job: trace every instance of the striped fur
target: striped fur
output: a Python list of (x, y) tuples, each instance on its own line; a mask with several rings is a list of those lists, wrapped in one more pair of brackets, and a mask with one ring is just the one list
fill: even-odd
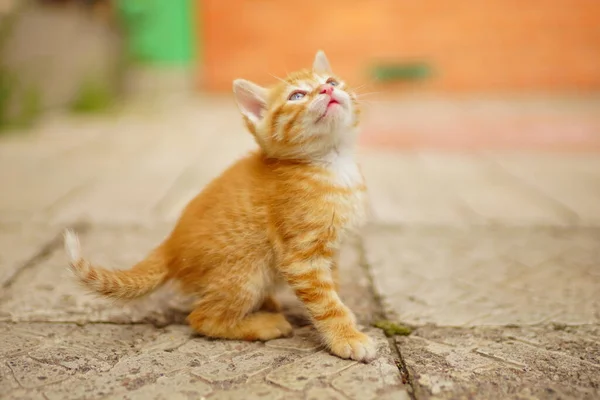
[[(232, 165), (190, 202), (169, 237), (143, 261), (127, 271), (111, 271), (91, 265), (80, 256), (78, 244), (73, 234), (66, 234), (66, 245), (71, 257), (71, 269), (88, 288), (110, 297), (128, 299), (148, 293), (168, 279), (178, 280), (183, 290), (197, 296), (195, 307), (187, 321), (198, 332), (210, 337), (251, 340), (267, 340), (289, 335), (292, 330), (273, 295), (278, 282), (287, 282), (305, 306), (327, 347), (340, 357), (364, 361), (374, 358), (375, 350), (372, 340), (357, 329), (354, 315), (338, 297), (338, 251), (345, 236), (362, 222), (365, 216), (366, 187), (354, 156), (359, 113), (356, 97), (342, 80), (334, 76), (323, 53), (318, 52), (312, 69), (296, 72), (267, 89), (243, 80), (234, 81), (234, 90), (245, 124), (258, 143), (259, 149)], [(289, 100), (291, 94), (300, 89), (305, 95), (301, 99)], [(333, 98), (338, 104), (328, 105)]]

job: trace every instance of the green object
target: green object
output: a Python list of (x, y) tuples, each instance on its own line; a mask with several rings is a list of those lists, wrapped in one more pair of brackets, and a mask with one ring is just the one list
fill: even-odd
[(194, 5), (199, 2), (192, 0), (117, 0), (118, 10), (123, 20), (127, 36), (129, 54), (133, 59), (143, 63), (154, 64), (187, 65), (193, 61), (195, 50)]
[(373, 326), (383, 330), (384, 334), (388, 337), (391, 337), (397, 335), (403, 336), (407, 336), (412, 333), (412, 329), (409, 327), (404, 325), (398, 324), (388, 320), (381, 320), (374, 323)]
[(0, 128), (5, 127), (9, 122), (9, 108), (11, 100), (13, 97), (15, 89), (15, 84), (12, 76), (0, 65)]
[(38, 88), (31, 86), (26, 86), (21, 83), (15, 74), (5, 69), (0, 66), (0, 130), (4, 128), (28, 128), (34, 125), (41, 113), (41, 94)]
[(28, 7), (30, 2), (26, 1), (21, 1), (12, 11), (7, 14), (0, 14), (0, 130), (7, 128), (28, 128), (34, 125), (37, 121), (41, 113), (42, 105), (42, 94), (37, 86), (26, 84), (19, 75), (18, 69), (9, 69), (4, 59), (5, 51), (5, 47), (13, 31), (14, 26), (22, 11)]
[(76, 113), (89, 113), (100, 112), (108, 109), (114, 103), (114, 95), (107, 85), (103, 84), (99, 80), (88, 79), (82, 83), (71, 105), (71, 110)]
[(431, 69), (426, 63), (413, 63), (394, 64), (386, 65), (380, 65), (373, 67), (372, 74), (375, 80), (380, 81), (406, 81), (419, 80), (427, 78), (431, 75)]
[(42, 104), (41, 94), (38, 88), (32, 86), (27, 88), (23, 91), (19, 116), (17, 122), (19, 126), (27, 128), (33, 126), (41, 114)]

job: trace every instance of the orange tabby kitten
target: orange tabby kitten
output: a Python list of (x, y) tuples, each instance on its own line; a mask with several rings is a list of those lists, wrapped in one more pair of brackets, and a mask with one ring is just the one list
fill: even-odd
[(179, 281), (183, 290), (198, 297), (194, 308), (187, 319), (192, 328), (208, 337), (266, 341), (291, 334), (292, 330), (273, 295), (277, 283), (283, 281), (288, 283), (303, 303), (327, 347), (338, 357), (367, 361), (375, 356), (375, 348), (371, 339), (357, 329), (354, 315), (341, 301), (337, 292), (337, 255), (343, 238), (364, 219), (366, 189), (354, 155), (359, 113), (356, 97), (342, 80), (332, 74), (326, 55), (321, 51), (316, 54), (312, 70), (297, 71), (268, 89), (239, 78), (233, 82), (234, 94), (246, 125), (261, 149), (237, 162), (207, 186), (186, 208), (171, 235), (142, 261), (129, 270), (109, 270), (92, 265), (81, 257), (77, 237), (71, 232), (66, 233), (66, 247), (71, 259), (71, 268), (82, 282), (93, 291), (112, 298), (129, 299), (145, 295), (170, 279)]

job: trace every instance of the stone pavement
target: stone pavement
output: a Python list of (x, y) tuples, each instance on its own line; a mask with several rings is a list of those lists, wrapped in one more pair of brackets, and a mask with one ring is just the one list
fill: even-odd
[[(253, 145), (228, 99), (174, 100), (138, 106), (105, 117), (81, 118), (51, 116), (33, 132), (9, 134), (0, 138), (0, 399), (122, 398), (127, 399), (448, 399), (463, 398), (508, 399), (600, 398), (600, 155), (578, 154), (404, 152), (364, 148), (361, 155), (371, 194), (372, 219), (365, 229), (345, 246), (342, 259), (342, 296), (380, 346), (377, 360), (367, 365), (339, 359), (323, 351), (294, 296), (283, 292), (288, 315), (296, 327), (294, 337), (263, 343), (208, 340), (194, 335), (183, 323), (187, 302), (168, 286), (147, 299), (121, 306), (85, 294), (66, 274), (60, 234), (67, 225), (80, 231), (85, 253), (99, 263), (120, 268), (129, 267), (167, 234), (182, 207), (214, 176)], [(381, 318), (413, 327), (412, 335), (388, 338), (371, 324)]]

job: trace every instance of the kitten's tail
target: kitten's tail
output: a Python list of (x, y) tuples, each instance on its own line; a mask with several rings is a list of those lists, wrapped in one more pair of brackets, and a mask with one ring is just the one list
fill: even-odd
[(128, 270), (110, 270), (92, 265), (81, 257), (81, 247), (77, 236), (71, 229), (64, 232), (64, 245), (70, 260), (70, 269), (84, 286), (92, 291), (113, 299), (131, 299), (143, 296), (153, 291), (166, 281), (168, 273), (167, 263), (160, 247), (155, 250), (145, 259)]

